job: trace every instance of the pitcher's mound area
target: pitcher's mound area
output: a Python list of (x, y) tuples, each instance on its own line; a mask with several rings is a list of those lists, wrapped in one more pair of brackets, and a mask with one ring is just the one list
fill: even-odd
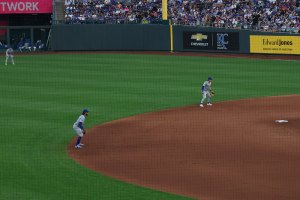
[[(203, 200), (293, 200), (300, 199), (300, 95), (290, 95), (292, 96), (273, 97), (216, 103), (210, 107), (200, 108), (198, 105), (139, 115), (107, 123), (89, 130), (83, 141), (86, 144), (82, 150), (74, 149), (74, 139), (68, 148), (69, 155), (82, 165), (112, 177), (136, 184), (163, 191), (182, 195)], [(277, 123), (276, 120), (287, 120), (287, 123)]]

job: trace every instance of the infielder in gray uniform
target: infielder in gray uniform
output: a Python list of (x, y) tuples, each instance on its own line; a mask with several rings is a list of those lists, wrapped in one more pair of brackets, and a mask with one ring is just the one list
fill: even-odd
[(12, 48), (8, 48), (6, 51), (6, 57), (5, 64), (7, 67), (8, 58), (9, 60), (10, 58), (13, 65), (16, 63), (14, 62), (13, 49)]
[(84, 109), (82, 112), (82, 113), (77, 120), (73, 125), (73, 128), (77, 135), (78, 136), (77, 141), (75, 145), (75, 148), (82, 148), (83, 145), (85, 145), (81, 143), (81, 140), (85, 133), (85, 130), (83, 126), (85, 119), (88, 115), (89, 111), (88, 109)]
[(212, 90), (212, 88), (211, 87), (213, 78), (212, 77), (208, 77), (207, 81), (204, 82), (202, 86), (202, 95), (203, 95), (200, 105), (200, 107), (203, 107), (203, 104), (206, 98), (207, 98), (207, 104), (208, 106), (212, 106), (211, 100), (212, 96), (211, 92)]

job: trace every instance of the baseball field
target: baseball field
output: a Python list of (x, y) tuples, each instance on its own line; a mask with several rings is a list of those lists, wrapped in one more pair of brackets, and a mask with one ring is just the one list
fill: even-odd
[[(252, 99), (273, 96), (300, 95), (300, 60), (278, 60), (247, 58), (234, 58), (194, 56), (157, 55), (112, 53), (108, 54), (78, 52), (74, 54), (16, 55), (15, 59), (16, 65), (1, 66), (0, 78), (1, 132), (1, 152), (0, 199), (96, 199), (189, 199), (183, 195), (167, 193), (162, 187), (161, 191), (147, 188), (131, 183), (126, 183), (90, 169), (73, 160), (69, 155), (67, 149), (75, 135), (72, 130), (72, 126), (84, 107), (91, 111), (85, 123), (89, 135), (89, 130), (96, 126), (116, 120), (147, 113), (189, 106), (196, 107), (199, 103), (201, 96), (200, 90), (203, 82), (210, 76), (214, 77), (213, 87), (216, 93), (212, 101), (219, 103), (244, 99)], [(300, 156), (299, 152), (293, 154), (293, 158), (299, 160)], [(294, 135), (293, 140), (299, 141), (299, 135)], [(124, 144), (131, 141), (123, 140)], [(299, 173), (294, 177), (299, 178)], [(199, 108), (199, 112), (204, 111)], [(298, 128), (295, 132), (299, 133)]]

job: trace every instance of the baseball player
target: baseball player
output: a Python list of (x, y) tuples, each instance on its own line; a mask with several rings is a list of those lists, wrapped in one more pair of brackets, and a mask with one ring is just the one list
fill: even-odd
[(211, 100), (212, 96), (211, 92), (212, 90), (212, 88), (211, 87), (213, 78), (212, 77), (208, 77), (207, 81), (204, 82), (202, 86), (202, 93), (203, 97), (200, 104), (200, 107), (203, 107), (203, 104), (206, 98), (207, 98), (207, 104), (208, 106), (212, 106)]
[(6, 66), (9, 58), (10, 58), (13, 65), (16, 64), (14, 62), (13, 49), (12, 48), (8, 48), (6, 51), (6, 57), (5, 64)]
[(82, 148), (82, 146), (85, 145), (81, 143), (81, 140), (84, 134), (85, 134), (85, 130), (83, 126), (85, 119), (88, 115), (89, 111), (88, 109), (84, 109), (82, 112), (82, 113), (74, 124), (73, 127), (73, 128), (77, 135), (78, 136), (77, 141), (75, 145), (75, 148)]

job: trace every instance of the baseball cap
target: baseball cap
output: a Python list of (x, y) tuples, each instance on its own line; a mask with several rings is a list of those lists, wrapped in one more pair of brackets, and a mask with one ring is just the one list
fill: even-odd
[(213, 78), (212, 77), (208, 77), (208, 80), (213, 80)]
[(83, 109), (82, 113), (86, 113), (90, 111), (89, 110), (85, 108), (86, 109)]

